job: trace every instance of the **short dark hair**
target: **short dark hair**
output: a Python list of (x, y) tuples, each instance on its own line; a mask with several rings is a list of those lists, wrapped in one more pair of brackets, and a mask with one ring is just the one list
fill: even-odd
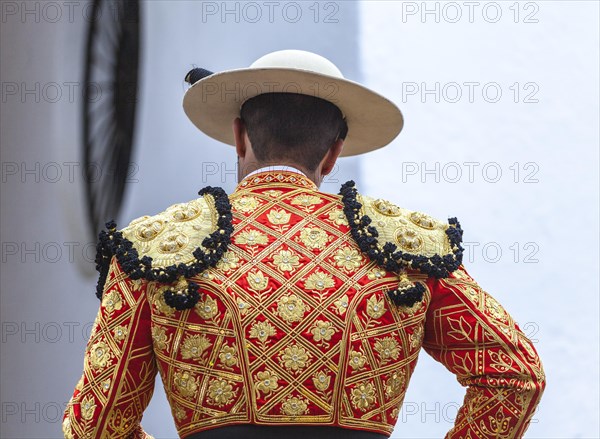
[(345, 138), (348, 130), (346, 122), (340, 109), (335, 105), (323, 99), (307, 95), (292, 93), (265, 93), (252, 98), (243, 104), (240, 113), (241, 118), (245, 124), (254, 153), (257, 159), (266, 163), (276, 161), (280, 159), (288, 159), (304, 167), (309, 171), (314, 171), (332, 145), (336, 140)]

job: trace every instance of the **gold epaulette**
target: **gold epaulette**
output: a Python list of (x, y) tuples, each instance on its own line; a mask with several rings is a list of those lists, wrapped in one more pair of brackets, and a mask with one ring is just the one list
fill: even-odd
[(379, 241), (395, 243), (402, 251), (415, 255), (429, 256), (453, 254), (452, 245), (446, 232), (451, 225), (437, 220), (426, 214), (402, 208), (386, 200), (380, 198), (376, 199), (359, 195), (358, 200), (362, 204), (361, 215), (368, 215), (379, 233)]
[(111, 221), (106, 224), (107, 230), (100, 232), (96, 258), (96, 267), (100, 274), (96, 292), (97, 297), (101, 298), (111, 258), (115, 255), (123, 271), (133, 280), (142, 279), (173, 285), (165, 289), (165, 302), (171, 306), (181, 310), (193, 307), (199, 298), (198, 285), (188, 279), (216, 264), (227, 250), (233, 230), (231, 208), (227, 195), (221, 188), (206, 187), (199, 192), (200, 198), (184, 203), (175, 204), (158, 214), (151, 216), (146, 215), (131, 221), (129, 225), (118, 231), (115, 222)]

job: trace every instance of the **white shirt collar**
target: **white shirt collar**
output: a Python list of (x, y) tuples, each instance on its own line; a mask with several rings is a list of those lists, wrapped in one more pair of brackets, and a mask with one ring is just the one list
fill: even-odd
[(247, 178), (255, 174), (263, 172), (284, 171), (288, 172), (292, 172), (300, 174), (306, 176), (303, 172), (296, 168), (291, 166), (283, 165), (272, 165), (274, 166), (269, 166), (263, 167), (248, 174), (245, 178)]

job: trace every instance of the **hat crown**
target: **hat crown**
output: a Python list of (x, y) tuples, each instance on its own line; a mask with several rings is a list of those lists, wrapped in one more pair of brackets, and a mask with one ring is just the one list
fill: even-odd
[(311, 52), (299, 50), (282, 50), (267, 54), (256, 60), (250, 67), (253, 68), (279, 68), (305, 70), (338, 78), (345, 78), (337, 66), (327, 59), (321, 56)]

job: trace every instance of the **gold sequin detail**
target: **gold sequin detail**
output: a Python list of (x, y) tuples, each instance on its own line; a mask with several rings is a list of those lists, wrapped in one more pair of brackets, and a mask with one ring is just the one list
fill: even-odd
[(214, 298), (207, 297), (203, 300), (198, 302), (195, 306), (195, 310), (198, 315), (202, 318), (206, 320), (210, 319), (216, 316), (218, 313), (217, 301)]
[(102, 297), (102, 306), (110, 313), (116, 310), (120, 310), (123, 306), (123, 302), (120, 293), (116, 290), (111, 290), (110, 292)]
[(307, 194), (303, 194), (297, 196), (292, 199), (291, 204), (295, 205), (299, 205), (305, 207), (309, 207), (314, 205), (319, 204), (323, 201), (319, 197), (312, 195)]
[(435, 226), (435, 222), (431, 216), (418, 212), (412, 212), (408, 218), (416, 225), (423, 228), (428, 229), (433, 229)]
[(287, 415), (294, 417), (303, 414), (307, 411), (308, 406), (306, 401), (297, 397), (291, 397), (285, 401), (282, 405), (282, 412)]
[(314, 384), (316, 389), (322, 392), (326, 391), (329, 387), (331, 379), (331, 376), (330, 376), (325, 373), (321, 371), (322, 372), (317, 372), (312, 378)]
[(267, 245), (268, 241), (267, 235), (263, 233), (256, 230), (244, 230), (234, 237), (234, 242), (239, 245), (245, 245), (249, 246), (260, 245)]
[(367, 301), (367, 313), (371, 318), (378, 319), (384, 314), (386, 310), (385, 305), (384, 298), (378, 299), (376, 295), (372, 295)]
[(89, 354), (89, 360), (92, 367), (96, 369), (102, 368), (106, 367), (108, 363), (112, 356), (108, 346), (104, 341), (100, 341), (92, 345)]
[(363, 258), (357, 249), (349, 247), (339, 249), (333, 256), (336, 266), (348, 272), (355, 270), (360, 267), (363, 262)]
[(152, 326), (151, 331), (153, 341), (154, 345), (157, 350), (164, 350), (167, 348), (167, 344), (170, 342), (170, 337), (167, 337), (166, 332), (164, 327)]
[(276, 334), (275, 327), (265, 320), (261, 322), (255, 322), (252, 326), (250, 332), (250, 338), (257, 338), (262, 344), (270, 337)]
[(300, 266), (299, 260), (299, 256), (290, 250), (280, 250), (279, 252), (273, 255), (273, 263), (277, 266), (278, 270), (282, 272), (287, 271), (291, 272), (296, 268)]
[(354, 351), (354, 350), (350, 352), (349, 357), (349, 365), (355, 370), (359, 370), (363, 368), (367, 360), (366, 356), (363, 353), (359, 351)]
[(374, 349), (378, 352), (382, 362), (386, 362), (392, 359), (396, 360), (400, 353), (400, 348), (398, 342), (392, 337), (386, 337), (382, 339), (377, 339), (374, 345)]
[(84, 419), (88, 420), (92, 419), (95, 410), (97, 406), (95, 403), (95, 400), (92, 395), (87, 395), (82, 401), (80, 405), (81, 411), (81, 415)]
[(297, 373), (301, 369), (305, 367), (308, 361), (311, 356), (304, 347), (297, 345), (293, 345), (283, 349), (280, 353), (280, 361), (285, 368), (293, 372)]
[(322, 250), (325, 248), (328, 241), (328, 237), (327, 233), (323, 230), (317, 227), (307, 227), (302, 229), (300, 233), (300, 239), (305, 246), (310, 249), (317, 249)]
[(330, 221), (334, 223), (336, 225), (348, 225), (347, 219), (345, 214), (344, 214), (343, 210), (339, 209), (334, 209), (329, 212), (328, 216)]
[(401, 212), (399, 207), (392, 203), (388, 201), (382, 199), (378, 199), (374, 201), (372, 205), (375, 210), (381, 214), (392, 217), (400, 216)]
[(175, 388), (180, 395), (186, 399), (190, 399), (195, 398), (198, 388), (198, 378), (186, 371), (179, 371), (175, 372), (174, 379)]
[(398, 228), (395, 232), (395, 239), (398, 244), (404, 249), (409, 251), (414, 252), (420, 249), (423, 245), (423, 240), (416, 231), (403, 226)]
[(357, 384), (351, 393), (351, 397), (352, 404), (355, 408), (359, 409), (364, 412), (375, 402), (375, 388), (371, 382)]
[(192, 336), (187, 336), (183, 343), (181, 347), (181, 354), (183, 359), (196, 359), (201, 358), (203, 353), (211, 344), (205, 335), (194, 335)]
[(335, 332), (335, 328), (334, 328), (332, 323), (328, 321), (317, 320), (314, 325), (313, 329), (310, 331), (313, 335), (313, 340), (318, 343), (322, 343), (326, 341), (329, 341)]
[(308, 277), (305, 283), (305, 288), (312, 290), (321, 290), (334, 287), (335, 284), (332, 276), (326, 273), (322, 272), (316, 271)]
[(119, 341), (123, 341), (126, 337), (128, 335), (128, 331), (126, 327), (122, 326), (117, 326), (113, 331), (114, 336), (115, 340)]
[(228, 251), (223, 256), (219, 261), (216, 266), (216, 268), (224, 272), (228, 272), (234, 269), (238, 268), (240, 259), (234, 252)]
[(224, 379), (215, 379), (210, 382), (208, 389), (208, 393), (209, 399), (213, 401), (217, 406), (221, 407), (225, 405), (229, 404), (234, 397), (236, 392), (233, 391), (233, 386)]
[(259, 202), (256, 197), (250, 196), (244, 196), (240, 198), (232, 201), (232, 205), (236, 210), (244, 213), (248, 213), (253, 211), (259, 206)]
[(274, 391), (278, 388), (278, 383), (279, 377), (275, 373), (270, 370), (267, 370), (259, 372), (255, 375), (255, 388), (261, 392), (265, 394), (269, 394)]
[(263, 274), (260, 270), (259, 270), (248, 273), (246, 280), (250, 289), (257, 292), (260, 292), (266, 289), (268, 285), (269, 278)]
[(334, 302), (334, 306), (335, 306), (337, 312), (342, 315), (346, 312), (347, 308), (348, 308), (349, 300), (348, 296), (345, 294), (339, 299), (338, 299)]
[(220, 348), (219, 359), (225, 366), (230, 367), (238, 364), (238, 361), (235, 348), (225, 344)]

